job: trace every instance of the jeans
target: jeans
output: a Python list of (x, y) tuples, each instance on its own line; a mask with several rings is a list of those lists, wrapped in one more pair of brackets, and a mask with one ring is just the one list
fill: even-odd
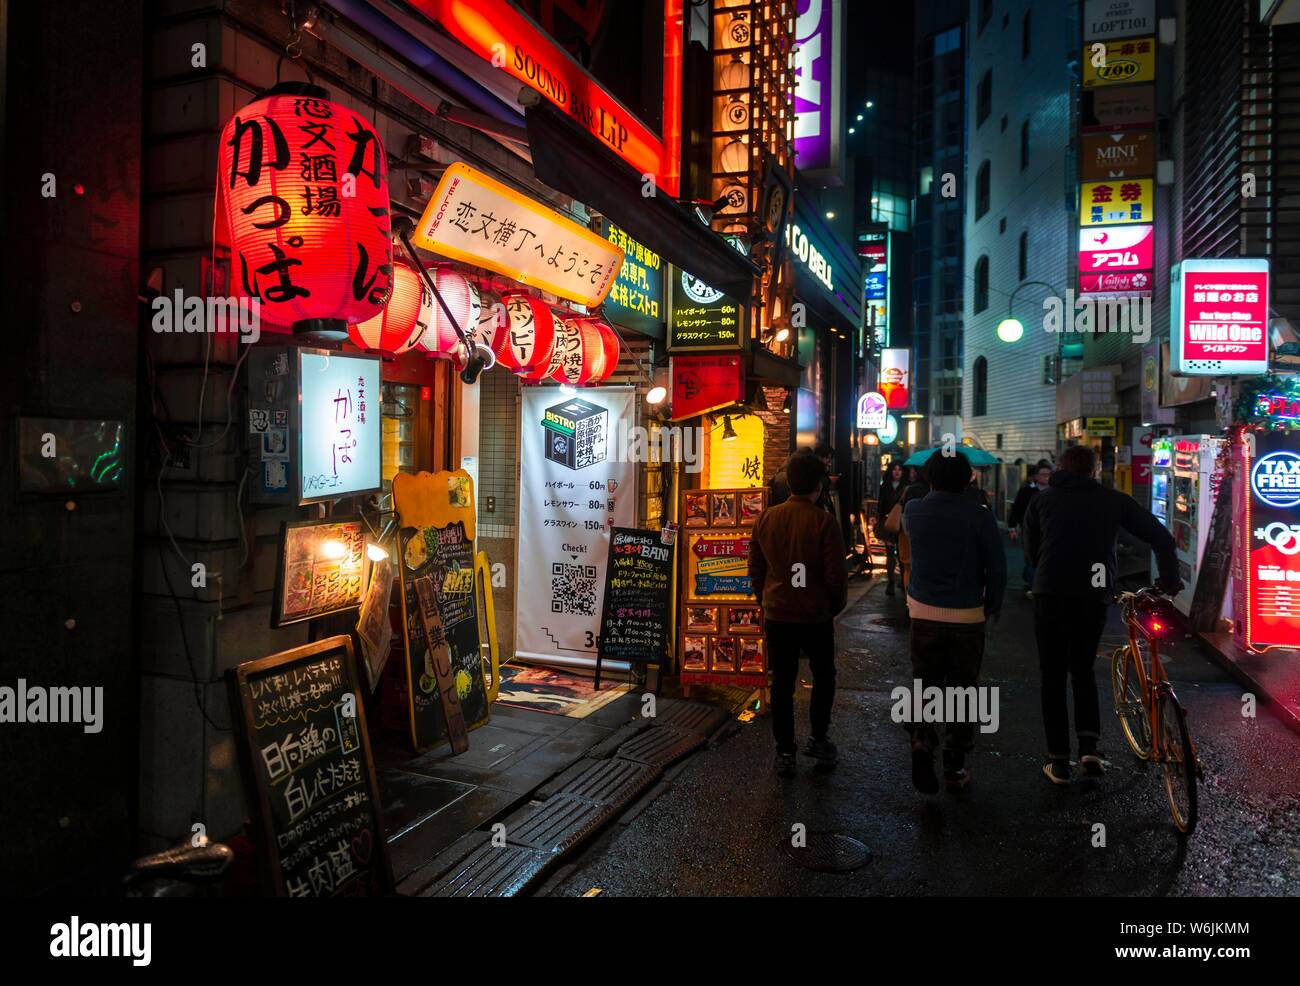
[[(972, 687), (977, 683), (985, 648), (985, 622), (963, 624), (914, 619), (911, 623), (911, 647), (913, 678), (919, 679), (923, 690), (932, 686), (942, 689), (948, 687)], [(960, 769), (964, 764), (964, 755), (974, 749), (975, 722), (944, 722), (943, 741), (945, 769)], [(934, 723), (907, 723), (914, 747), (932, 751), (940, 744), (938, 731)]]
[(798, 675), (800, 650), (808, 656), (813, 682), (810, 706), (811, 732), (814, 739), (826, 739), (834, 695), (836, 674), (834, 664), (834, 624), (831, 620), (815, 623), (796, 623), (764, 619), (764, 627), (769, 665), (772, 673), (771, 716), (778, 753), (796, 753), (794, 734), (794, 696)]
[(1100, 714), (1094, 664), (1107, 616), (1108, 602), (1091, 597), (1035, 594), (1035, 627), (1041, 676), (1041, 704), (1049, 758), (1068, 761), (1070, 750), (1069, 722), (1066, 698), (1067, 675), (1073, 688), (1075, 729), (1081, 754), (1096, 753), (1100, 732)]

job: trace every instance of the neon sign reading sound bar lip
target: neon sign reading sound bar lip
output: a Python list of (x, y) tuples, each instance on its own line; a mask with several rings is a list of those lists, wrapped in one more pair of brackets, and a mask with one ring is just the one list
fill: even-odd
[(792, 222), (786, 228), (786, 244), (808, 271), (829, 289), (834, 290), (832, 266), (825, 256), (821, 253), (797, 224)]

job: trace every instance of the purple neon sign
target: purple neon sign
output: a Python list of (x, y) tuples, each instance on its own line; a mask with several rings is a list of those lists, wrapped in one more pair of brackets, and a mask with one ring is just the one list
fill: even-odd
[(839, 0), (797, 0), (795, 68), (796, 72), (794, 149), (796, 166), (802, 171), (837, 170), (839, 145), (839, 80), (834, 55), (840, 29)]

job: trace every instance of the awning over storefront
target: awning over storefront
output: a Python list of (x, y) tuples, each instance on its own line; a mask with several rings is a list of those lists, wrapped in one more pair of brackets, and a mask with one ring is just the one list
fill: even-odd
[(863, 311), (864, 276), (858, 258), (807, 205), (807, 199), (796, 194), (795, 217), (787, 227), (787, 247), (794, 261), (796, 295), (812, 308), (815, 313), (827, 321), (855, 331), (862, 325)]
[(547, 103), (542, 103), (526, 110), (526, 121), (535, 174), (540, 181), (605, 215), (638, 241), (724, 294), (740, 298), (749, 297), (757, 267), (665, 194), (645, 196), (642, 178)]

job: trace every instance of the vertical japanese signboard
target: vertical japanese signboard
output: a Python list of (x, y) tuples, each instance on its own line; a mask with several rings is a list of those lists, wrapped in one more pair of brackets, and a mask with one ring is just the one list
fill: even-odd
[(748, 561), (753, 525), (766, 506), (767, 489), (705, 489), (684, 491), (682, 505), (684, 543), (681, 591), (681, 680), (683, 684), (717, 684), (764, 688), (767, 682), (767, 663), (759, 602), (748, 576)]
[(594, 667), (600, 629), (601, 599), (612, 527), (633, 527), (636, 520), (636, 469), (616, 440), (634, 423), (632, 387), (586, 388), (580, 397), (567, 398), (553, 387), (525, 387), (522, 394), (520, 432), (521, 450), (518, 533), (516, 562), (515, 655), (531, 661)]
[(1300, 439), (1295, 431), (1253, 432), (1253, 445), (1244, 443), (1234, 446), (1234, 542), (1232, 568), (1234, 580), (1234, 637), (1238, 645), (1249, 650), (1300, 646)]
[(473, 546), (475, 535), (474, 481), (465, 470), (413, 474), (399, 473), (393, 480), (394, 505), (398, 515), (403, 628), (406, 648), (406, 682), (412, 743), (417, 750), (425, 750), (446, 742), (463, 749), (466, 731), (488, 722), (490, 712), (480, 644)]
[(299, 501), (305, 503), (377, 491), (381, 488), (381, 417), (379, 413), (380, 357), (302, 348), (299, 352)]
[(627, 235), (622, 229), (607, 221), (605, 228), (605, 237), (623, 252), (623, 263), (604, 303), (604, 312), (610, 321), (662, 339), (666, 313), (664, 297), (664, 263), (659, 255)]
[(350, 637), (338, 636), (240, 665), (227, 673), (235, 733), (249, 807), (254, 818), (267, 887), (276, 894), (301, 897), (374, 896), (391, 893), (393, 885), (384, 826)]

